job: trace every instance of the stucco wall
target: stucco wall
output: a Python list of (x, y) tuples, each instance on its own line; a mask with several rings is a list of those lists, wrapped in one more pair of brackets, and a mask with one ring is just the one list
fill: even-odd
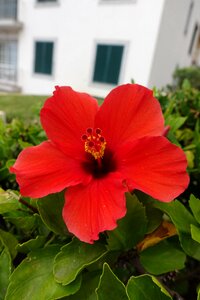
[[(132, 77), (139, 84), (147, 85), (153, 58), (164, 0), (120, 0), (115, 1), (85, 0), (59, 0), (57, 4), (48, 4), (38, 5), (35, 0), (20, 0), (19, 13), (20, 20), (24, 23), (24, 27), (19, 36), (19, 54), (18, 58), (19, 76), (19, 83), (24, 93), (41, 94), (49, 94), (55, 85), (71, 85), (75, 89), (89, 92), (98, 96), (104, 96), (114, 86), (102, 84), (93, 84), (92, 77), (94, 65), (96, 42), (102, 42), (116, 44), (121, 43), (125, 45), (125, 49), (120, 76), (120, 83), (130, 82)], [(51, 40), (55, 41), (55, 47), (53, 67), (53, 76), (38, 75), (34, 74), (33, 70), (34, 56), (34, 40)]]
[[(200, 0), (193, 0), (194, 4), (193, 7), (188, 24), (187, 23), (191, 0), (165, 0), (165, 3), (159, 32), (154, 58), (152, 62), (151, 72), (148, 84), (149, 87), (153, 87), (155, 85), (160, 88), (166, 85), (166, 83), (172, 83), (172, 75), (176, 67), (182, 67), (191, 65), (192, 57), (188, 52), (190, 45), (191, 41), (195, 23), (200, 21)], [(187, 32), (185, 31), (187, 24)]]

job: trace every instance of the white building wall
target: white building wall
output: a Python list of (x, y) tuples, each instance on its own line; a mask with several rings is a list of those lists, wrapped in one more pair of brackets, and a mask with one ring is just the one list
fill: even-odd
[[(188, 52), (190, 45), (194, 28), (195, 23), (199, 22), (200, 25), (200, 0), (165, 0), (164, 8), (156, 48), (154, 55), (154, 59), (152, 60), (151, 73), (149, 79), (148, 86), (151, 87), (155, 86), (159, 88), (166, 86), (167, 83), (172, 83), (172, 75), (176, 67), (183, 67), (191, 65), (192, 60), (192, 56)], [(191, 1), (195, 2), (193, 8), (188, 25), (187, 32), (186, 34), (185, 31), (187, 20)]]
[[(113, 44), (121, 43), (125, 45), (125, 52), (120, 75), (120, 83), (130, 82), (132, 78), (138, 83), (147, 85), (151, 68), (162, 12), (164, 4), (164, 0), (114, 0), (110, 1), (102, 0), (59, 0), (57, 4), (36, 4), (36, 0), (20, 0), (19, 15), (20, 21), (24, 22), (24, 27), (20, 35), (19, 42), (19, 83), (24, 93), (41, 94), (51, 94), (55, 85), (71, 85), (74, 89), (85, 91), (98, 96), (105, 96), (113, 86), (104, 84), (96, 84), (92, 82), (92, 78), (94, 65), (96, 46), (96, 42), (103, 42)], [(48, 76), (44, 75), (34, 74), (33, 70), (34, 58), (34, 43), (36, 40), (55, 41), (55, 47), (53, 67), (53, 76)]]

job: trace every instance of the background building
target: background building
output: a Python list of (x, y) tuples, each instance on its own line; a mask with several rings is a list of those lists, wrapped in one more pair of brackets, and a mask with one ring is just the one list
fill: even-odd
[(161, 87), (171, 82), (173, 72), (175, 68), (189, 65), (193, 63), (200, 64), (200, 0), (72, 0), (0, 0), (0, 89), (35, 94), (50, 94), (55, 85), (69, 85), (78, 90), (86, 91), (97, 96), (104, 96), (115, 85), (128, 82), (132, 79), (139, 84), (151, 87), (155, 85)]

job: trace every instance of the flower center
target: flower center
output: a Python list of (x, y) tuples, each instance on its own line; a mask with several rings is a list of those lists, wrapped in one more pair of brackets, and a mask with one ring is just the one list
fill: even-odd
[(85, 145), (84, 144), (85, 152), (86, 152), (91, 154), (94, 158), (98, 160), (104, 156), (104, 152), (106, 147), (106, 143), (105, 138), (100, 134), (102, 133), (101, 129), (97, 128), (95, 129), (91, 128), (87, 128), (86, 133), (82, 135), (81, 139), (84, 141)]

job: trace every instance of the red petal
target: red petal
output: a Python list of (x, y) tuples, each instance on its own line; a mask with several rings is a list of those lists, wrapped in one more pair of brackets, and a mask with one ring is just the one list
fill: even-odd
[(42, 110), (41, 111), (41, 122), (43, 127), (47, 134), (48, 138), (58, 145), (65, 153), (73, 157), (79, 157), (85, 154), (84, 149), (83, 142), (81, 141), (81, 137), (85, 132), (88, 127), (94, 127), (94, 118), (96, 113), (98, 109), (97, 100), (84, 93), (80, 93), (76, 92), (69, 87), (57, 87), (55, 92), (53, 96), (46, 101)]
[(178, 147), (172, 144), (164, 137), (144, 137), (144, 138), (125, 144), (120, 148), (118, 150), (116, 154), (116, 159), (118, 162), (118, 169), (127, 180), (128, 184), (130, 184), (132, 188), (138, 189), (161, 201), (167, 202), (172, 200), (184, 191), (188, 185), (189, 181), (189, 177), (186, 172), (187, 162), (183, 151)]
[(20, 191), (22, 195), (27, 196), (34, 197), (32, 198), (42, 197), (52, 193), (59, 192), (68, 186), (75, 185), (83, 182), (87, 183), (90, 179), (90, 175), (84, 172), (79, 161), (76, 161), (68, 157), (60, 151), (53, 146), (50, 142), (44, 142), (38, 146), (30, 147), (23, 150), (18, 157), (14, 165), (10, 169), (11, 172), (16, 174), (16, 179), (20, 187)]
[(124, 194), (127, 189), (122, 185), (122, 180), (116, 179), (113, 174), (110, 174), (106, 177), (99, 180), (94, 180), (85, 186), (81, 185), (69, 188), (66, 192), (65, 199), (65, 204), (63, 210), (63, 218), (69, 231), (79, 238), (82, 241), (90, 243), (98, 239), (98, 234), (106, 230), (114, 229), (117, 225), (116, 220), (123, 217), (126, 213), (125, 200), (125, 196)]
[(153, 136), (162, 135), (164, 128), (164, 120), (159, 102), (153, 97), (152, 91), (142, 86), (134, 84), (126, 84), (118, 87), (111, 91), (104, 101), (97, 114), (95, 121), (95, 125), (103, 130), (103, 134), (107, 141), (111, 146), (112, 148), (121, 143), (130, 139), (135, 139), (147, 136)]

